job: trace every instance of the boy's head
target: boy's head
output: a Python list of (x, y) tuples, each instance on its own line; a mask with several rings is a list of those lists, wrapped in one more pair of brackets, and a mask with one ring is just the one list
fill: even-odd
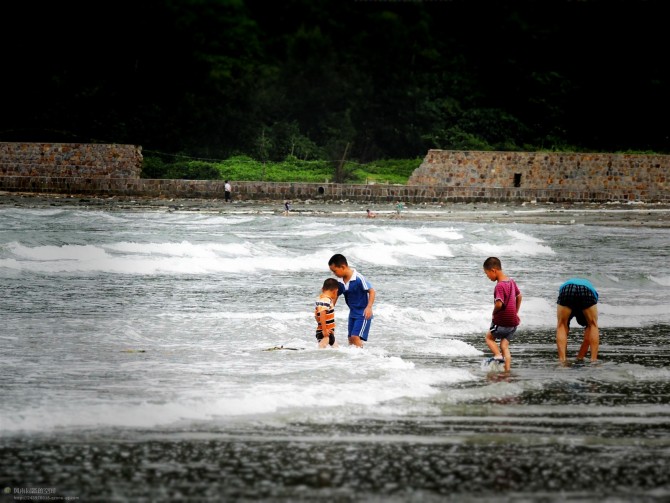
[(501, 261), (496, 257), (490, 257), (485, 260), (485, 261), (483, 265), (484, 270), (491, 270), (493, 269), (502, 270), (502, 268)]
[(339, 287), (339, 284), (337, 280), (333, 278), (329, 278), (324, 281), (322, 289), (323, 292), (336, 291), (338, 291)]
[(498, 276), (498, 272), (502, 271), (501, 261), (496, 257), (490, 257), (485, 260), (483, 266), (484, 272), (491, 281), (496, 281)]
[(338, 277), (343, 277), (348, 269), (348, 263), (346, 258), (341, 254), (334, 254), (330, 259), (328, 263), (330, 270)]

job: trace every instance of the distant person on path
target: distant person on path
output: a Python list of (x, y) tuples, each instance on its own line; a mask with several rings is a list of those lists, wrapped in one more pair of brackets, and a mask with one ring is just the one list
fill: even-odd
[(369, 209), (367, 209), (367, 218), (376, 218), (376, 214)]
[(335, 337), (335, 304), (338, 296), (339, 284), (337, 280), (333, 278), (329, 278), (324, 281), (321, 294), (316, 302), (315, 309), (315, 317), (317, 321), (316, 337), (319, 348), (324, 348), (329, 345), (334, 348), (338, 348)]
[(231, 200), (231, 195), (232, 189), (231, 185), (228, 180), (225, 180), (224, 189), (224, 198), (225, 202), (230, 202)]
[(402, 201), (398, 201), (396, 205), (396, 218), (401, 218), (401, 213), (404, 209), (404, 205), (403, 205)]
[[(496, 257), (488, 257), (483, 264), (484, 271), (489, 280), (497, 282), (494, 291), (494, 306), (492, 314), (492, 320), (490, 328), (486, 335), (486, 344), (493, 353), (493, 360), (504, 364), (505, 371), (509, 373), (511, 366), (511, 354), (509, 348), (510, 342), (520, 322), (518, 315), (522, 299), (522, 295), (514, 280), (508, 277), (503, 271), (501, 261)], [(495, 343), (500, 340), (500, 349)]]
[(330, 269), (338, 279), (338, 297), (343, 294), (346, 302), (350, 309), (348, 321), (348, 337), (349, 345), (354, 345), (358, 347), (363, 347), (363, 343), (367, 341), (373, 317), (372, 307), (375, 300), (376, 293), (373, 287), (362, 274), (349, 266), (346, 258), (340, 254), (335, 254), (330, 259), (328, 263)]
[(283, 211), (284, 216), (288, 216), (291, 208), (290, 203), (290, 201), (286, 200), (284, 204), (284, 213)]
[(590, 347), (591, 351), (591, 362), (597, 362), (599, 346), (599, 336), (597, 303), (599, 295), (595, 288), (588, 280), (580, 278), (570, 278), (560, 286), (557, 301), (557, 318), (556, 339), (559, 361), (564, 364), (567, 362), (567, 340), (571, 318), (575, 317), (579, 325), (585, 327), (583, 341), (577, 355), (577, 360), (583, 360)]

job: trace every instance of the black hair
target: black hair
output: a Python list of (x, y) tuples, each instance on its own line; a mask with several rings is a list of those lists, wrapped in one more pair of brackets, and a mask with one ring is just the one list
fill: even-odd
[(329, 278), (324, 281), (322, 289), (323, 291), (338, 290), (339, 288), (339, 282), (335, 279), (333, 278)]
[(483, 267), (486, 270), (490, 270), (495, 269), (502, 270), (502, 268), (501, 261), (496, 257), (490, 257), (485, 260)]
[(334, 265), (338, 267), (345, 266), (349, 265), (348, 264), (347, 259), (341, 254), (334, 254), (330, 259), (328, 263), (329, 266)]

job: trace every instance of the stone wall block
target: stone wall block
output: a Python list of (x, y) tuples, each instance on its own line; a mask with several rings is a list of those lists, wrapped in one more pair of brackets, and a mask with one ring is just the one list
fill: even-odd
[(642, 189), (649, 189), (648, 194), (654, 193), (659, 197), (667, 197), (667, 174), (670, 170), (670, 156), (650, 155), (579, 153), (488, 152), (468, 152), (437, 150), (430, 150), (425, 158), (430, 160), (429, 165), (425, 160), (409, 179), (408, 185), (438, 185), (492, 187), (513, 187), (515, 173), (521, 174), (521, 187), (538, 190), (548, 186), (572, 191), (576, 189), (597, 190), (605, 189), (621, 191), (622, 195), (641, 194)]

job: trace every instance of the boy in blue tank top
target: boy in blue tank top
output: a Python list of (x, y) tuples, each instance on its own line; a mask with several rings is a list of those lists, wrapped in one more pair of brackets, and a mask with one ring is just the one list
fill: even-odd
[(556, 340), (559, 360), (563, 365), (567, 364), (567, 342), (570, 320), (575, 317), (579, 325), (585, 327), (583, 341), (577, 355), (577, 361), (583, 360), (590, 347), (591, 353), (591, 362), (597, 362), (599, 346), (598, 311), (597, 309), (598, 293), (595, 288), (588, 280), (581, 278), (570, 278), (559, 287), (559, 294), (557, 300), (557, 319)]
[(362, 274), (349, 266), (346, 258), (340, 254), (335, 254), (330, 259), (328, 263), (330, 269), (338, 279), (339, 284), (338, 297), (343, 294), (349, 308), (348, 333), (349, 344), (359, 347), (363, 347), (363, 342), (367, 341), (373, 316), (372, 309), (375, 299), (375, 290)]

